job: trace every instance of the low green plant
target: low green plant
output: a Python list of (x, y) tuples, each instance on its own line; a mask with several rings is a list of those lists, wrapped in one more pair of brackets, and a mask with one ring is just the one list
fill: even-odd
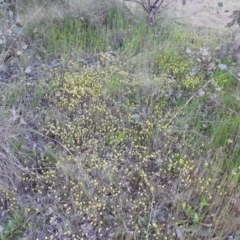
[(224, 72), (219, 69), (218, 69), (214, 72), (213, 77), (214, 81), (216, 82), (219, 87), (227, 88), (232, 87), (236, 84), (236, 81), (232, 75), (228, 72)]
[(239, 115), (236, 116), (231, 118), (228, 118), (224, 121), (220, 122), (220, 123), (216, 128), (214, 131), (213, 138), (213, 144), (216, 144), (217, 147), (226, 147), (229, 142), (231, 142), (230, 143), (234, 141), (236, 143), (238, 140), (239, 131), (240, 121)]
[(98, 52), (107, 50), (110, 48), (121, 47), (124, 39), (124, 29), (126, 29), (129, 23), (128, 15), (117, 3), (111, 4), (107, 3), (103, 3), (103, 6), (98, 9), (95, 9), (95, 13), (94, 17), (89, 13), (81, 12), (79, 17), (74, 17), (70, 14), (66, 13), (61, 17), (57, 17), (51, 22), (46, 25), (44, 21), (39, 25), (29, 24), (28, 29), (29, 34), (33, 40), (42, 38), (44, 42), (39, 44), (44, 47), (43, 50), (45, 54), (52, 54), (56, 55), (59, 51), (66, 54), (69, 54), (69, 50), (73, 48), (79, 51), (86, 50), (90, 52)]
[(7, 217), (4, 221), (0, 222), (0, 225), (4, 228), (3, 231), (0, 232), (0, 239), (3, 240), (9, 240), (19, 238), (23, 233), (28, 222), (28, 213), (27, 209), (14, 209)]
[(170, 76), (172, 76), (180, 81), (181, 79), (185, 78), (186, 74), (191, 70), (191, 67), (189, 63), (189, 60), (185, 59), (185, 61), (180, 55), (180, 54), (174, 51), (170, 50), (165, 50), (160, 54), (158, 62), (159, 70), (159, 71), (169, 75)]

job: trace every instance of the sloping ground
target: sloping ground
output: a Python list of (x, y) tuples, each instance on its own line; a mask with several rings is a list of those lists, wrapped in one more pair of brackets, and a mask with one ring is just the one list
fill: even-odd
[[(207, 29), (211, 28), (216, 30), (222, 34), (223, 32), (230, 33), (234, 30), (233, 29), (229, 30), (230, 29), (225, 28), (226, 24), (233, 19), (229, 16), (231, 16), (233, 10), (239, 9), (239, 0), (231, 0), (221, 1), (222, 5), (219, 6), (220, 1), (198, 0), (188, 0), (184, 7), (181, 0), (177, 0), (168, 10), (170, 16), (174, 16), (177, 22), (181, 22), (185, 24), (190, 24), (193, 28)], [(137, 10), (139, 5), (135, 3), (131, 2), (126, 2), (127, 6), (131, 9), (133, 13)], [(238, 28), (234, 28), (235, 31)]]
[[(165, 31), (166, 43), (151, 31), (146, 31), (145, 21), (142, 27), (137, 24), (125, 29), (128, 33), (126, 43), (116, 51), (98, 52), (100, 35), (96, 34), (96, 28), (82, 25), (75, 18), (64, 18), (54, 22), (53, 26), (43, 26), (43, 38), (50, 32), (53, 39), (51, 46), (56, 47), (60, 58), (55, 65), (45, 66), (37, 71), (42, 71), (47, 75), (37, 75), (37, 80), (31, 78), (31, 71), (26, 71), (12, 84), (1, 84), (0, 105), (2, 129), (0, 133), (0, 182), (0, 240), (65, 239), (103, 240), (168, 239), (239, 239), (240, 215), (239, 203), (240, 127), (239, 84), (226, 69), (232, 63), (227, 59), (219, 67), (219, 61), (212, 56), (211, 48), (203, 47), (204, 43), (196, 34), (182, 31)], [(78, 41), (87, 43), (79, 46), (79, 52), (74, 47)], [(134, 63), (129, 60), (129, 51), (136, 59)], [(68, 55), (63, 53), (63, 46), (69, 50)], [(87, 51), (88, 47), (97, 53), (93, 54)], [(22, 64), (32, 64), (24, 58)], [(81, 27), (83, 31), (77, 32), (76, 27)], [(125, 19), (119, 17), (115, 24)], [(135, 64), (143, 61), (141, 67)], [(96, 26), (110, 27), (104, 24)], [(105, 31), (101, 40), (105, 40)], [(154, 66), (149, 70), (150, 62)], [(62, 40), (63, 45), (56, 45)]]
[(203, 0), (187, 0), (187, 4), (183, 7), (180, 0), (174, 5), (173, 11), (175, 16), (180, 18), (185, 17), (187, 22), (188, 22), (193, 26), (205, 28), (212, 28), (216, 29), (220, 31), (226, 31), (225, 27), (228, 22), (231, 21), (230, 15), (231, 15), (233, 10), (239, 9), (239, 0), (231, 0), (221, 1), (223, 5), (222, 7), (218, 6), (219, 1), (213, 0), (215, 1)]

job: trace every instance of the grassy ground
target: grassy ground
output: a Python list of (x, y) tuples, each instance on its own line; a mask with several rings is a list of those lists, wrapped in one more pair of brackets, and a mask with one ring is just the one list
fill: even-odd
[[(21, 69), (32, 66), (32, 76), (26, 69), (16, 80), (0, 82), (0, 212), (0, 239), (179, 239), (239, 239), (240, 205), (239, 195), (240, 165), (240, 123), (239, 84), (228, 70), (223, 70), (224, 66), (238, 68), (231, 58), (222, 58), (221, 65), (212, 57), (219, 42), (213, 38), (204, 39), (191, 28), (181, 28), (172, 21), (163, 21), (153, 30), (147, 30), (145, 19), (141, 17), (134, 17), (117, 3), (112, 4), (102, 1), (96, 6), (83, 6), (80, 1), (58, 4), (47, 3), (40, 8), (34, 4), (21, 11), (27, 22), (29, 12), (36, 12), (24, 29), (28, 48), (17, 60)], [(36, 58), (40, 64), (34, 69)]]

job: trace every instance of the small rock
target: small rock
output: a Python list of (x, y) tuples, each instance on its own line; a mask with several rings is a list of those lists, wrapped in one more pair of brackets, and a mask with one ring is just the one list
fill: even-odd
[(219, 64), (218, 66), (220, 69), (222, 71), (227, 69), (227, 65), (223, 64)]
[(2, 232), (5, 228), (4, 227), (0, 225), (0, 232)]
[(31, 67), (30, 66), (25, 69), (25, 73), (27, 74), (31, 73)]
[(198, 96), (201, 97), (205, 96), (205, 92), (203, 90), (199, 90), (198, 92)]
[(130, 117), (137, 122), (140, 122), (140, 115), (138, 114), (134, 114)]

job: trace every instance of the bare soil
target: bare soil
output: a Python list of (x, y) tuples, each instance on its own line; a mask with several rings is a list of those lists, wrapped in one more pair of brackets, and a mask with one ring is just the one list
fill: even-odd
[[(201, 29), (201, 30), (205, 29), (209, 31), (213, 30), (219, 34), (230, 35), (234, 32), (239, 32), (240, 30), (239, 26), (235, 26), (229, 29), (225, 27), (227, 23), (232, 21), (231, 15), (233, 10), (240, 9), (239, 0), (222, 0), (224, 1), (218, 0), (186, 0), (186, 4), (184, 7), (182, 4), (182, 0), (177, 0), (168, 10), (169, 16), (175, 18), (178, 23), (189, 24), (196, 29)], [(127, 5), (133, 13), (137, 8), (137, 4), (132, 2), (126, 2)], [(219, 6), (219, 3), (222, 3), (222, 7)]]
[[(177, 1), (173, 8), (171, 9), (176, 17), (190, 23), (192, 26), (204, 28), (212, 28), (220, 31), (221, 32), (225, 32), (229, 30), (225, 27), (227, 23), (231, 21), (232, 19), (230, 16), (233, 10), (236, 10), (240, 8), (239, 4), (239, 0), (227, 0), (223, 1), (215, 0), (187, 0), (187, 3), (184, 7), (181, 0), (177, 0)], [(220, 3), (224, 6), (220, 7), (217, 5)]]

